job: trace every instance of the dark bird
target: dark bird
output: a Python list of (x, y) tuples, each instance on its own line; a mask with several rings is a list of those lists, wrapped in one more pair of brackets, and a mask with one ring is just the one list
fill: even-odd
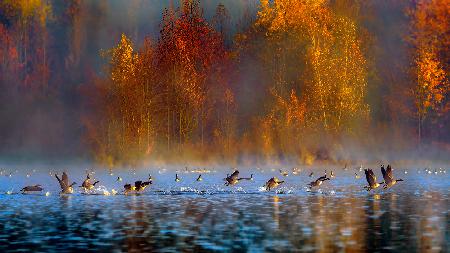
[(134, 191), (135, 193), (140, 192), (144, 190), (144, 189), (149, 185), (153, 183), (150, 181), (143, 182), (140, 180), (135, 182), (133, 187), (131, 184), (125, 184), (124, 187), (124, 194), (127, 194)]
[(239, 172), (240, 171), (236, 170), (229, 176), (227, 173), (227, 177), (224, 180), (226, 181), (225, 185), (228, 186), (237, 184), (239, 181), (244, 180), (253, 180), (253, 175), (252, 173), (250, 178), (238, 178), (239, 174)]
[(309, 175), (309, 177), (312, 177), (314, 173), (312, 171)]
[(378, 188), (380, 185), (384, 183), (385, 182), (378, 183), (375, 175), (372, 169), (364, 169), (365, 173), (368, 184), (368, 186), (363, 187), (368, 191)]
[(32, 186), (27, 186), (21, 189), (22, 193), (30, 192), (41, 191), (44, 189), (40, 186), (42, 185), (37, 184)]
[(121, 182), (122, 180), (122, 179), (119, 175), (116, 180), (117, 182)]
[(328, 175), (325, 175), (320, 177), (314, 181), (309, 183), (309, 184), (307, 185), (311, 187), (309, 188), (316, 187), (320, 186), (323, 182), (324, 181), (329, 180), (331, 179), (326, 176)]
[(402, 181), (403, 181), (403, 179), (399, 179), (395, 180), (393, 176), (393, 171), (390, 165), (389, 164), (385, 170), (383, 165), (382, 167), (381, 165), (381, 171), (383, 176), (384, 182), (385, 183), (384, 186), (385, 189), (389, 188), (396, 184), (397, 182)]
[(61, 189), (61, 193), (68, 194), (74, 193), (73, 192), (73, 185), (77, 184), (75, 183), (77, 182), (73, 182), (73, 183), (69, 185), (69, 180), (67, 174), (64, 172), (63, 171), (62, 178), (62, 179), (59, 178), (57, 174), (55, 174), (55, 176), (57, 179), (60, 185)]
[(271, 191), (270, 190), (275, 188), (282, 184), (283, 183), (285, 182), (283, 181), (279, 181), (278, 178), (274, 177), (270, 179), (266, 182), (265, 187), (267, 191)]
[(176, 175), (175, 181), (178, 182), (182, 180), (178, 177), (178, 174), (176, 174)]
[(132, 186), (130, 185), (132, 184), (125, 184), (124, 187), (124, 193), (127, 194), (132, 191), (133, 191), (134, 187)]
[(202, 181), (203, 180), (201, 174), (200, 174), (196, 180), (197, 181)]
[(148, 185), (152, 184), (152, 181), (148, 181), (144, 182), (140, 181), (136, 181), (135, 184), (135, 189), (133, 189), (137, 192), (143, 191)]
[(91, 179), (89, 174), (88, 172), (86, 179), (85, 179), (80, 187), (81, 187), (86, 191), (92, 190), (99, 181), (95, 181), (94, 183), (91, 183), (90, 180)]

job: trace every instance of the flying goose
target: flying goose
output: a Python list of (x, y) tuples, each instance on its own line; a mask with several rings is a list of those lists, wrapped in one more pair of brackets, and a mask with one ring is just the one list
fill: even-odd
[(90, 180), (91, 179), (89, 174), (88, 172), (86, 179), (85, 179), (80, 187), (84, 189), (84, 191), (88, 191), (93, 189), (98, 182), (99, 184), (99, 181), (95, 181), (94, 183), (91, 183)]
[(244, 180), (253, 180), (253, 174), (248, 178), (238, 178), (239, 174), (239, 172), (240, 171), (236, 170), (229, 176), (227, 173), (227, 177), (224, 180), (226, 181), (225, 185), (228, 186), (237, 184), (239, 181)]
[(27, 186), (21, 189), (22, 193), (31, 192), (40, 191), (44, 190), (43, 189), (40, 184), (35, 184), (37, 185)]
[(364, 169), (365, 173), (368, 184), (368, 186), (363, 187), (368, 191), (378, 188), (380, 185), (384, 183), (385, 182), (378, 183), (375, 175), (372, 169)]
[(285, 182), (283, 181), (279, 181), (277, 177), (274, 177), (270, 179), (266, 182), (265, 187), (267, 191), (271, 191), (270, 190), (275, 188), (282, 184), (283, 183)]
[(182, 180), (178, 177), (178, 173), (177, 175), (176, 173), (175, 182), (178, 182)]
[(151, 181), (143, 182), (139, 180), (140, 181), (135, 181), (135, 183), (133, 187), (131, 184), (125, 184), (124, 187), (124, 194), (127, 194), (133, 191), (137, 192), (141, 192), (149, 185), (153, 183)]
[(198, 179), (197, 177), (196, 181), (202, 181), (203, 180), (201, 174), (199, 174)]
[(309, 188), (316, 187), (320, 186), (323, 182), (324, 181), (329, 180), (331, 179), (326, 176), (328, 175), (323, 175), (325, 176), (322, 176), (318, 178), (314, 181), (309, 183), (309, 184), (307, 185), (311, 187)]
[(73, 182), (73, 183), (69, 185), (69, 180), (67, 174), (64, 172), (63, 171), (62, 178), (62, 179), (59, 178), (57, 174), (55, 174), (55, 176), (57, 179), (60, 185), (61, 189), (61, 193), (65, 194), (69, 194), (73, 193), (73, 185), (77, 184), (75, 183), (77, 182)]
[(125, 184), (124, 187), (124, 194), (128, 194), (129, 192), (133, 191), (135, 187), (130, 184)]
[(393, 172), (391, 167), (389, 164), (385, 170), (384, 166), (381, 166), (381, 170), (384, 180), (385, 186), (384, 184), (384, 189), (390, 188), (391, 187), (397, 183), (397, 182), (402, 181), (403, 181), (403, 179), (399, 179), (395, 180), (393, 176)]
[(135, 189), (133, 189), (137, 192), (143, 191), (148, 185), (152, 184), (152, 181), (148, 181), (144, 182), (140, 181), (136, 181), (135, 184)]

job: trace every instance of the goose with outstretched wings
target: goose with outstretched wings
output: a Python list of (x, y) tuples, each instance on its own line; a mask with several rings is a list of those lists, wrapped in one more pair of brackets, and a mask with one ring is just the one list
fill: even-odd
[(365, 170), (366, 179), (369, 185), (364, 187), (368, 190), (367, 191), (378, 188), (383, 182), (378, 184), (377, 179), (372, 169), (365, 169), (364, 172)]
[(391, 166), (389, 164), (385, 170), (384, 166), (381, 166), (381, 171), (383, 176), (384, 182), (384, 188), (386, 189), (391, 187), (400, 181), (403, 181), (403, 179), (399, 179), (395, 180), (393, 176), (393, 170)]

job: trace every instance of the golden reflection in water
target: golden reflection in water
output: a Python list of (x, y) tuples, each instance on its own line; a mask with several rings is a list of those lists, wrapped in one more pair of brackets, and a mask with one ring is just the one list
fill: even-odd
[(129, 196), (132, 200), (128, 205), (129, 214), (125, 218), (123, 221), (123, 226), (128, 228), (124, 230), (125, 234), (126, 246), (128, 252), (138, 252), (146, 248), (151, 247), (146, 241), (144, 236), (151, 226), (148, 221), (152, 220), (148, 217), (149, 213), (145, 211), (149, 208), (145, 206), (143, 201), (140, 200), (138, 196)]
[(273, 207), (274, 209), (273, 214), (273, 218), (277, 229), (280, 229), (279, 216), (279, 197), (275, 195), (274, 197), (273, 195)]
[(445, 247), (444, 234), (442, 230), (446, 228), (440, 228), (445, 222), (437, 216), (436, 212), (441, 212), (439, 211), (445, 210), (445, 206), (440, 206), (444, 203), (438, 201), (444, 197), (439, 193), (430, 193), (424, 196), (424, 199), (420, 202), (423, 202), (424, 207), (420, 216), (420, 221), (418, 224), (419, 228), (417, 229), (418, 243), (418, 248), (420, 252), (440, 252), (443, 250), (441, 245)]
[(335, 204), (335, 206), (343, 208), (345, 210), (336, 210), (342, 214), (341, 220), (338, 226), (340, 227), (340, 237), (344, 245), (342, 250), (345, 252), (359, 252), (364, 249), (363, 246), (365, 243), (365, 235), (363, 231), (367, 231), (367, 226), (365, 218), (366, 214), (363, 207), (364, 205), (363, 199), (350, 196), (345, 198), (345, 205), (340, 206)]
[(379, 194), (375, 194), (372, 203), (372, 212), (374, 216), (374, 226), (376, 227), (380, 227), (380, 220), (378, 216), (380, 215), (380, 202), (381, 196)]
[[(362, 252), (368, 249), (389, 250), (394, 241), (408, 240), (401, 245), (417, 242), (418, 249), (415, 244), (410, 247), (424, 252), (442, 251), (442, 247), (445, 243), (445, 230), (442, 226), (446, 221), (439, 213), (446, 210), (445, 202), (438, 202), (444, 196), (426, 198), (414, 203), (410, 201), (412, 213), (418, 215), (413, 218), (404, 215), (403, 207), (407, 207), (398, 194), (376, 194), (365, 197), (350, 195), (336, 198), (320, 194), (307, 196), (300, 198), (286, 195), (270, 196), (247, 207), (245, 201), (234, 199), (215, 199), (199, 198), (180, 199), (173, 205), (168, 205), (166, 200), (159, 204), (142, 200), (139, 196), (130, 196), (126, 207), (128, 211), (121, 223), (125, 236), (123, 251), (149, 251), (160, 248), (161, 246), (176, 245), (176, 249), (182, 249), (194, 251), (204, 249), (202, 243), (221, 245), (243, 249), (255, 248), (262, 251), (300, 249), (307, 251), (330, 252)], [(417, 235), (417, 239), (402, 239), (409, 229)], [(234, 238), (231, 244), (240, 246), (230, 246), (223, 238)], [(249, 240), (255, 240), (254, 244), (241, 246)]]
[[(285, 231), (291, 244), (296, 246), (307, 245), (312, 245), (314, 249), (319, 252), (334, 252), (342, 250), (345, 252), (360, 252), (364, 250), (365, 240), (365, 235), (364, 231), (367, 229), (363, 198), (358, 198), (348, 197), (340, 199), (325, 197), (327, 196), (309, 196), (304, 204), (305, 206), (298, 212), (285, 217), (286, 210), (283, 213), (283, 222), (287, 224), (286, 226), (289, 231)], [(298, 231), (305, 231), (303, 242), (298, 240)]]

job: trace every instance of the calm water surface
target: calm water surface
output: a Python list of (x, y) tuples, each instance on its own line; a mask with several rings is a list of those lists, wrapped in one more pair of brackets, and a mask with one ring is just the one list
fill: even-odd
[[(31, 250), (38, 252), (65, 252), (85, 250), (117, 252), (157, 251), (162, 252), (347, 252), (373, 251), (386, 252), (448, 252), (450, 239), (449, 230), (449, 173), (430, 174), (418, 173), (415, 169), (404, 175), (404, 170), (395, 170), (394, 175), (405, 180), (392, 188), (369, 193), (361, 188), (366, 184), (363, 172), (356, 171), (363, 177), (355, 180), (354, 171), (335, 171), (336, 177), (322, 186), (321, 190), (309, 192), (305, 185), (312, 179), (308, 177), (309, 170), (303, 171), (298, 175), (282, 176), (273, 171), (253, 171), (255, 181), (242, 181), (234, 187), (225, 187), (222, 180), (227, 171), (203, 174), (204, 181), (196, 182), (197, 173), (181, 173), (182, 181), (178, 183), (174, 182), (174, 173), (166, 171), (151, 171), (155, 183), (140, 196), (110, 195), (84, 195), (78, 192), (69, 196), (59, 196), (57, 181), (46, 172), (40, 170), (26, 177), (27, 172), (16, 172), (10, 177), (0, 176), (0, 252)], [(112, 176), (98, 171), (95, 175), (101, 182), (96, 194), (114, 188), (118, 191), (124, 183), (149, 177), (147, 171), (130, 172), (125, 170)], [(15, 194), (23, 185), (41, 183), (51, 195)], [(277, 192), (265, 192), (261, 188), (265, 180), (275, 175), (287, 181)], [(84, 172), (73, 172), (68, 175), (81, 185)], [(241, 176), (246, 176), (252, 171), (241, 169)], [(123, 176), (123, 183), (114, 182), (118, 175)]]

